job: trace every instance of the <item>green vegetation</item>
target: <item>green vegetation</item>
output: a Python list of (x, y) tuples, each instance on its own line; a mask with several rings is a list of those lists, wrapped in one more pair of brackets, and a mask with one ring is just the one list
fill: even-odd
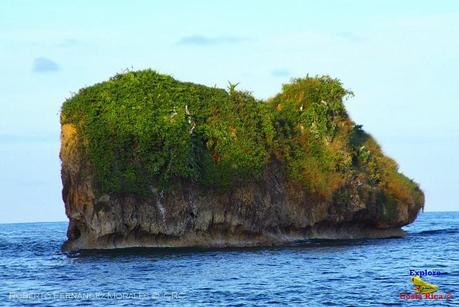
[(344, 195), (342, 188), (356, 178), (369, 185), (381, 188), (394, 198), (409, 202), (420, 196), (418, 185), (398, 172), (396, 163), (384, 155), (373, 138), (352, 122), (345, 111), (343, 100), (352, 93), (344, 89), (339, 81), (326, 76), (297, 79), (284, 86), (282, 92), (266, 102), (257, 100), (249, 93), (236, 90), (236, 86), (232, 85), (226, 90), (178, 81), (150, 70), (119, 74), (107, 81), (82, 89), (62, 105), (61, 124), (73, 123), (78, 129), (80, 150), (92, 167), (97, 193), (129, 193), (141, 196), (150, 194), (152, 186), (166, 189), (178, 179), (190, 180), (198, 184), (223, 190), (250, 181), (261, 179), (263, 170), (273, 158), (283, 162), (291, 179), (300, 183), (312, 193), (325, 200)]
[(274, 125), (276, 133), (273, 148), (273, 153), (279, 160), (284, 161), (292, 177), (302, 182), (310, 191), (326, 198), (330, 197), (338, 188), (344, 184), (345, 177), (351, 174), (352, 158), (346, 145), (347, 133), (346, 127), (352, 124), (349, 120), (343, 104), (343, 98), (353, 93), (342, 88), (340, 81), (326, 77), (319, 77), (315, 78), (307, 77), (303, 79), (294, 80), (291, 84), (284, 85), (282, 92), (268, 102), (274, 115)]
[(236, 91), (233, 86), (229, 91), (188, 83), (179, 82), (168, 76), (162, 75), (150, 70), (118, 74), (109, 80), (84, 89), (64, 103), (62, 109), (62, 124), (72, 123), (77, 125), (83, 149), (95, 171), (95, 183), (98, 191), (143, 194), (148, 193), (150, 186), (160, 186), (165, 189), (175, 178), (186, 178), (202, 184), (224, 188), (254, 177), (259, 177), (264, 166), (269, 159), (268, 146), (273, 137), (270, 114), (267, 105), (256, 100), (248, 93)]

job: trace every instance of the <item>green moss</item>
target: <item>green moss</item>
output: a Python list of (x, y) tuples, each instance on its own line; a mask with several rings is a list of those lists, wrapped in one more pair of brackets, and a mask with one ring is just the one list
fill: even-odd
[(227, 90), (178, 81), (168, 76), (159, 74), (151, 70), (146, 70), (116, 75), (107, 81), (83, 89), (63, 103), (61, 120), (63, 125), (69, 123), (76, 125), (80, 141), (80, 151), (92, 167), (96, 193), (127, 193), (142, 196), (148, 195), (153, 187), (168, 188), (178, 179), (188, 180), (204, 186), (220, 189), (225, 189), (261, 178), (263, 170), (272, 158), (283, 162), (291, 179), (301, 182), (310, 192), (325, 199), (331, 199), (336, 191), (340, 191), (350, 179), (358, 175), (367, 180), (371, 184), (386, 190), (397, 199), (417, 197), (417, 185), (398, 173), (396, 163), (384, 156), (376, 142), (348, 117), (342, 100), (353, 93), (344, 89), (339, 81), (326, 76), (297, 79), (284, 86), (282, 92), (266, 102), (255, 99), (250, 93), (237, 91), (234, 84)]

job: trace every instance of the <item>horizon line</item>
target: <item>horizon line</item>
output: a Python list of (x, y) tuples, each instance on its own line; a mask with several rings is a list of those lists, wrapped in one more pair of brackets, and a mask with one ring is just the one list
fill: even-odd
[[(17, 224), (29, 224), (48, 223), (63, 223), (63, 222), (67, 223), (70, 221), (66, 220), (60, 220), (58, 221), (35, 221), (13, 222), (0, 222), (0, 225)], [(418, 213), (418, 215), (426, 213), (459, 213), (459, 210), (452, 211), (452, 210), (437, 211), (433, 211), (427, 210), (429, 211), (420, 211), (420, 213)]]

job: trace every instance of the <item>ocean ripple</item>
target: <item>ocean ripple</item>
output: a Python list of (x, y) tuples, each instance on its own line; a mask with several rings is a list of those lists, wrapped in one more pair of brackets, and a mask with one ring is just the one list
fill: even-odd
[[(65, 254), (60, 251), (60, 247), (65, 238), (67, 223), (0, 224), (0, 292), (3, 306), (25, 305), (50, 306), (113, 305), (121, 306), (182, 305), (232, 306), (261, 305), (347, 306), (373, 306), (409, 304), (415, 306), (427, 304), (438, 306), (452, 306), (458, 304), (459, 264), (459, 213), (423, 213), (414, 224), (405, 227), (407, 237), (375, 240), (310, 240), (287, 247), (231, 249), (136, 249), (101, 251), (86, 251), (82, 253)], [(399, 293), (412, 293), (413, 287), (410, 281), (410, 270), (437, 270), (446, 274), (424, 277), (427, 281), (439, 285), (439, 293), (452, 293), (452, 299), (429, 301), (402, 301)]]

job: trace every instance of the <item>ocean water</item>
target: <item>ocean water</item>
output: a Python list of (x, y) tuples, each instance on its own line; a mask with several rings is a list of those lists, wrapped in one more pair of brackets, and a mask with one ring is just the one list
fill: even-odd
[[(199, 249), (135, 249), (119, 251), (85, 253), (69, 255), (61, 252), (60, 247), (65, 238), (67, 223), (0, 224), (0, 305), (12, 306), (21, 305), (50, 306), (111, 305), (121, 306), (144, 305), (241, 305), (364, 306), (402, 305), (450, 306), (459, 305), (459, 212), (422, 213), (413, 224), (405, 228), (407, 237), (375, 240), (317, 241), (303, 242), (287, 247), (213, 250)], [(437, 294), (448, 295), (449, 299), (400, 299), (400, 293), (413, 293), (413, 286), (410, 281), (410, 270), (440, 272), (440, 275), (423, 277), (426, 281), (440, 286)]]

